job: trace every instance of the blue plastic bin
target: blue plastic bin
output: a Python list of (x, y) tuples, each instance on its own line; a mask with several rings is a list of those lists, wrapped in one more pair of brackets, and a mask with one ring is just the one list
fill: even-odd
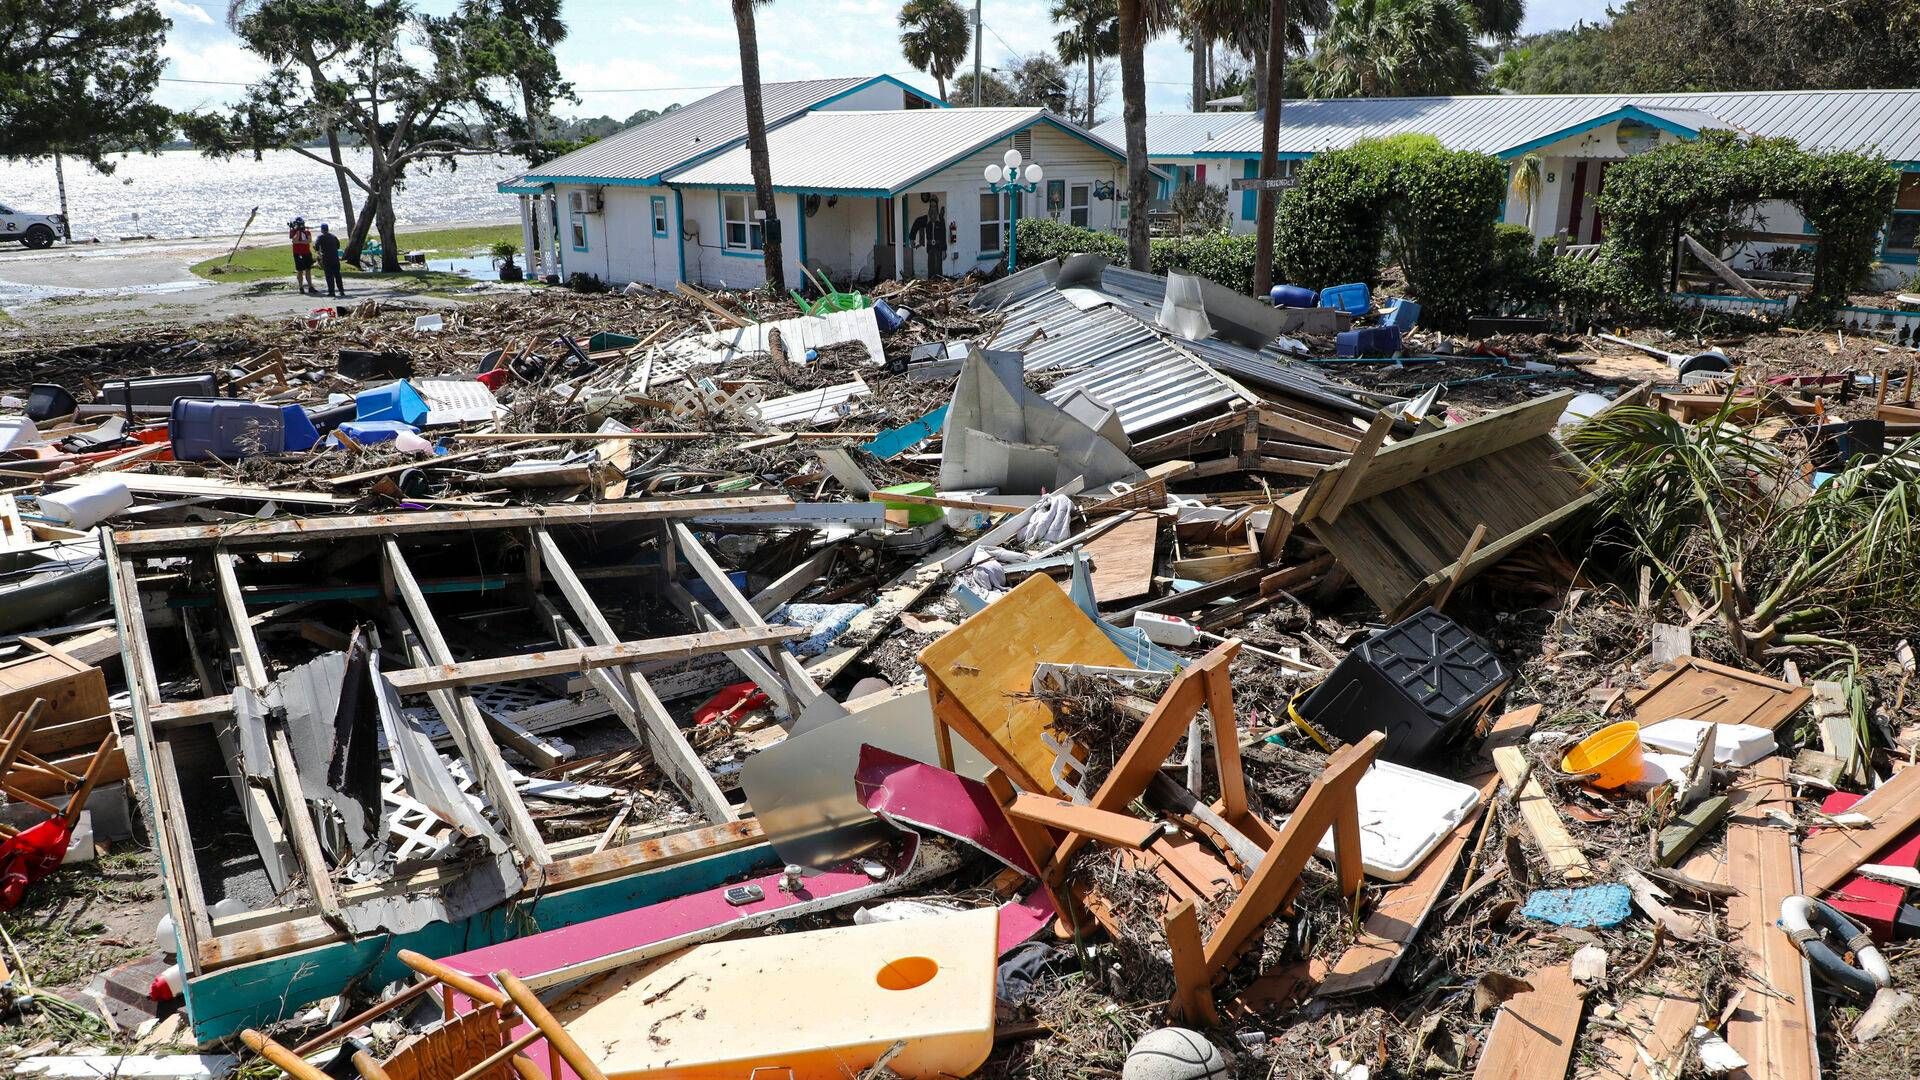
[(1313, 289), (1289, 284), (1275, 285), (1270, 292), (1270, 299), (1274, 307), (1299, 308), (1310, 308), (1316, 306), (1317, 294)]
[(1403, 298), (1396, 298), (1389, 303), (1383, 317), (1382, 325), (1394, 328), (1403, 332), (1412, 330), (1417, 325), (1421, 309), (1419, 303)]
[(906, 320), (882, 298), (874, 301), (873, 306), (878, 327), (883, 334), (890, 334), (901, 328)]
[(423, 398), (405, 379), (361, 392), (355, 396), (356, 410), (355, 421), (398, 421), (416, 428), (425, 422), (428, 408)]
[(1336, 356), (1344, 358), (1367, 357), (1390, 357), (1402, 348), (1402, 336), (1398, 329), (1391, 327), (1366, 327), (1341, 332), (1336, 335)]
[(305, 409), (296, 403), (282, 406), (283, 430), (283, 449), (287, 452), (296, 452), (308, 450), (320, 441), (320, 434)]
[[(400, 432), (417, 433), (416, 426), (396, 420), (358, 420), (338, 424), (337, 431), (342, 432), (355, 442), (362, 445), (376, 445), (392, 441)], [(329, 437), (328, 446), (341, 446), (337, 439)]]
[(1364, 282), (1359, 282), (1329, 287), (1322, 290), (1319, 296), (1318, 306), (1325, 308), (1334, 308), (1358, 315), (1367, 313), (1371, 306), (1370, 289)]
[(174, 459), (184, 461), (215, 459), (232, 460), (256, 454), (278, 454), (284, 452), (285, 429), (282, 409), (275, 405), (221, 398), (183, 398), (173, 400), (169, 418), (169, 433)]

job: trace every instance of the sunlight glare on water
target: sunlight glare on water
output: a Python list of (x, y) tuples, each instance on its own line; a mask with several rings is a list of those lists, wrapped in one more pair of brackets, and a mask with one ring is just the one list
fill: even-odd
[[(260, 209), (252, 231), (272, 234), (297, 214), (314, 226), (325, 220), (341, 229), (339, 192), (331, 169), (289, 150), (266, 152), (260, 161), (242, 155), (226, 161), (211, 160), (194, 151), (169, 151), (156, 155), (114, 155), (115, 172), (105, 176), (71, 159), (64, 163), (69, 209), (75, 240), (151, 235), (166, 238), (236, 234), (256, 204)], [(456, 168), (415, 166), (394, 201), (398, 224), (404, 228), (463, 222), (504, 222), (518, 218), (517, 199), (494, 191), (494, 185), (517, 176), (526, 167), (522, 159), (506, 156), (461, 158)], [(0, 160), (0, 203), (17, 210), (53, 214), (59, 205), (52, 161), (44, 159), (32, 162)], [(363, 151), (345, 151), (349, 165), (364, 170), (369, 156)], [(362, 201), (355, 188), (356, 210)]]

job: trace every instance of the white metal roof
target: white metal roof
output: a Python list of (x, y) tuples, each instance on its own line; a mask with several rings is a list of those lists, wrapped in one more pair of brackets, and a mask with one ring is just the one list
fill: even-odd
[[(1251, 111), (1217, 112), (1152, 113), (1146, 117), (1147, 135), (1147, 153), (1150, 158), (1188, 157), (1201, 146), (1237, 127), (1241, 123), (1257, 115)], [(1120, 148), (1125, 148), (1125, 132), (1124, 119), (1116, 116), (1091, 129), (1094, 134)]]
[[(723, 149), (746, 137), (746, 119), (742, 87), (732, 86), (531, 169), (516, 183), (533, 184), (569, 179), (647, 181), (704, 154)], [(780, 123), (836, 97), (875, 81), (873, 76), (762, 84), (763, 112), (768, 126)]]
[[(1750, 135), (1793, 138), (1808, 149), (1876, 152), (1895, 162), (1920, 163), (1920, 89), (1707, 93), (1578, 95), (1527, 95), (1309, 100), (1287, 101), (1281, 113), (1280, 153), (1298, 156), (1344, 146), (1364, 138), (1412, 132), (1431, 134), (1450, 148), (1506, 153), (1631, 106), (1696, 129), (1707, 117)], [(1252, 117), (1190, 151), (1239, 157), (1259, 154), (1261, 125)]]
[[(812, 112), (768, 132), (768, 150), (773, 183), (778, 190), (882, 196), (900, 193), (935, 171), (1036, 123), (1050, 123), (1124, 160), (1124, 152), (1038, 107), (1005, 107)], [(749, 153), (744, 145), (671, 174), (670, 182), (677, 186), (744, 187), (752, 185)]]

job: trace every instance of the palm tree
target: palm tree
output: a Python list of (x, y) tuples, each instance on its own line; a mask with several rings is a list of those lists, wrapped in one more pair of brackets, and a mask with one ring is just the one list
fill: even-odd
[(1067, 26), (1055, 36), (1056, 49), (1062, 61), (1068, 63), (1084, 61), (1087, 69), (1084, 121), (1088, 127), (1094, 126), (1096, 105), (1099, 99), (1096, 83), (1096, 65), (1099, 60), (1115, 55), (1119, 50), (1119, 0), (1054, 0), (1050, 12), (1053, 22)]
[(904, 56), (915, 68), (926, 72), (935, 79), (939, 96), (943, 101), (947, 98), (946, 80), (952, 77), (966, 57), (971, 44), (971, 30), (968, 17), (955, 0), (907, 0), (897, 19), (902, 31), (900, 40)]
[(1545, 187), (1542, 170), (1543, 162), (1539, 154), (1529, 152), (1519, 159), (1511, 179), (1511, 193), (1525, 201), (1527, 211), (1526, 225), (1530, 232), (1533, 228), (1535, 205)]
[(1177, 6), (1174, 0), (1118, 0), (1118, 32), (1125, 138), (1128, 166), (1128, 220), (1127, 241), (1130, 268), (1143, 272), (1150, 269), (1150, 241), (1145, 207), (1151, 197), (1146, 145), (1146, 88), (1144, 65), (1144, 49), (1153, 36), (1173, 27)]
[(741, 56), (742, 87), (748, 132), (747, 139), (757, 204), (763, 216), (763, 255), (767, 280), (777, 296), (786, 293), (780, 231), (772, 183), (763, 104), (754, 7), (771, 0), (731, 0)]
[[(1441, 95), (1470, 91), (1478, 85), (1484, 61), (1476, 40), (1482, 32), (1480, 8), (1467, 0), (1336, 0), (1325, 33), (1319, 38), (1316, 62), (1308, 86), (1317, 97), (1356, 97)], [(1504, 10), (1489, 13), (1505, 19)]]
[[(1254, 108), (1264, 108), (1272, 4), (1269, 0), (1180, 0), (1180, 15), (1189, 32), (1198, 31), (1211, 41), (1218, 41), (1254, 62)], [(1307, 31), (1324, 26), (1328, 17), (1329, 0), (1290, 0), (1285, 15), (1287, 49), (1298, 54), (1307, 50)]]

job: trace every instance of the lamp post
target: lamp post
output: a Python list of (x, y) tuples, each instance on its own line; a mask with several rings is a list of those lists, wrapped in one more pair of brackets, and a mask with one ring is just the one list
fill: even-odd
[(1017, 267), (1017, 224), (1019, 217), (1021, 193), (1035, 193), (1044, 176), (1044, 170), (1036, 163), (1027, 164), (1022, 171), (1022, 153), (1016, 149), (1009, 149), (1003, 157), (1003, 164), (987, 165), (983, 173), (992, 194), (1012, 192), (1013, 197), (1010, 201), (1011, 214), (1008, 226), (1008, 269), (1011, 274)]

